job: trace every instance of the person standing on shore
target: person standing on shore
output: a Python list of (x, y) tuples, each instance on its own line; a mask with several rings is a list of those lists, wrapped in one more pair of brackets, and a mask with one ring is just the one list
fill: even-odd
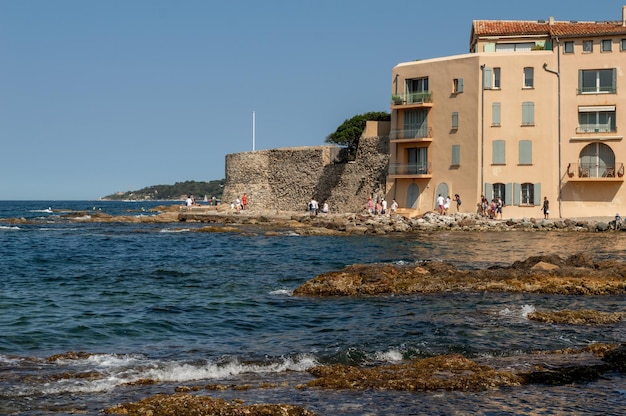
[(242, 210), (245, 210), (247, 207), (248, 201), (248, 197), (246, 193), (244, 193), (242, 197)]
[(549, 217), (549, 202), (547, 198), (547, 197), (544, 196), (543, 204), (542, 206), (542, 210), (544, 215), (544, 219), (548, 219)]
[(445, 204), (444, 199), (440, 193), (437, 198), (437, 205), (439, 212), (440, 215), (444, 215), (445, 214), (445, 210), (444, 205)]
[(456, 200), (456, 204), (457, 212), (461, 211), (460, 210), (461, 203), (461, 199), (459, 195), (460, 194), (455, 194), (454, 197), (455, 202)]
[(394, 198), (390, 207), (390, 209), (392, 214), (395, 214), (398, 207), (398, 204)]

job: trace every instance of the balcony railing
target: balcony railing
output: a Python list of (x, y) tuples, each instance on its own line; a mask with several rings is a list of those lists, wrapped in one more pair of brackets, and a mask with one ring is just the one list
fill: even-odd
[(389, 175), (431, 175), (431, 162), (425, 163), (400, 163), (390, 164), (389, 169)]
[(392, 105), (406, 105), (417, 104), (432, 103), (432, 92), (428, 91), (423, 92), (417, 92), (401, 94), (396, 94), (392, 95), (391, 100)]
[(617, 133), (617, 126), (599, 125), (582, 125), (576, 128), (576, 134), (595, 133)]
[(615, 162), (614, 166), (603, 166), (593, 163), (569, 163), (567, 170), (567, 174), (570, 179), (586, 179), (593, 178), (604, 179), (623, 178), (624, 174), (624, 164), (620, 162)]
[(390, 140), (408, 140), (417, 139), (432, 138), (432, 127), (420, 127), (422, 128), (402, 129), (392, 129), (390, 132)]
[(611, 93), (615, 94), (617, 92), (616, 90), (616, 86), (602, 86), (598, 87), (594, 86), (595, 87), (582, 87), (577, 89), (577, 94), (597, 94), (595, 93), (602, 94)]

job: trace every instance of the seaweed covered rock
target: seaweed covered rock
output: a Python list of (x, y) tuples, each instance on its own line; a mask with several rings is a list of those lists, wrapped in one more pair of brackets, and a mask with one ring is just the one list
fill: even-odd
[(531, 257), (507, 267), (498, 266), (484, 270), (459, 270), (452, 264), (440, 262), (422, 262), (411, 265), (371, 264), (350, 265), (341, 270), (324, 273), (306, 282), (294, 290), (294, 296), (350, 296), (427, 293), (438, 293), (446, 291), (485, 292), (544, 293), (574, 295), (593, 295), (626, 294), (626, 263), (614, 261), (595, 263), (585, 254), (576, 254), (566, 259), (554, 255)]

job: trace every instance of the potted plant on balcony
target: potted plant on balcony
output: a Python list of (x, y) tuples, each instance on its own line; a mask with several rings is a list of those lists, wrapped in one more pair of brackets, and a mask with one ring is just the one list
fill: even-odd
[(399, 105), (403, 104), (403, 100), (402, 96), (398, 95), (392, 95), (392, 100), (393, 104), (398, 105)]

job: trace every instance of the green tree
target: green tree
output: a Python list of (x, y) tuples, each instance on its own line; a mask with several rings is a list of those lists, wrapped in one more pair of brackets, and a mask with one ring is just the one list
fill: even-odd
[(390, 121), (391, 117), (389, 113), (385, 112), (368, 112), (368, 113), (357, 115), (343, 122), (335, 131), (325, 138), (325, 142), (329, 143), (333, 143), (347, 148), (348, 156), (348, 160), (354, 160), (356, 156), (359, 140), (366, 126), (366, 121)]

